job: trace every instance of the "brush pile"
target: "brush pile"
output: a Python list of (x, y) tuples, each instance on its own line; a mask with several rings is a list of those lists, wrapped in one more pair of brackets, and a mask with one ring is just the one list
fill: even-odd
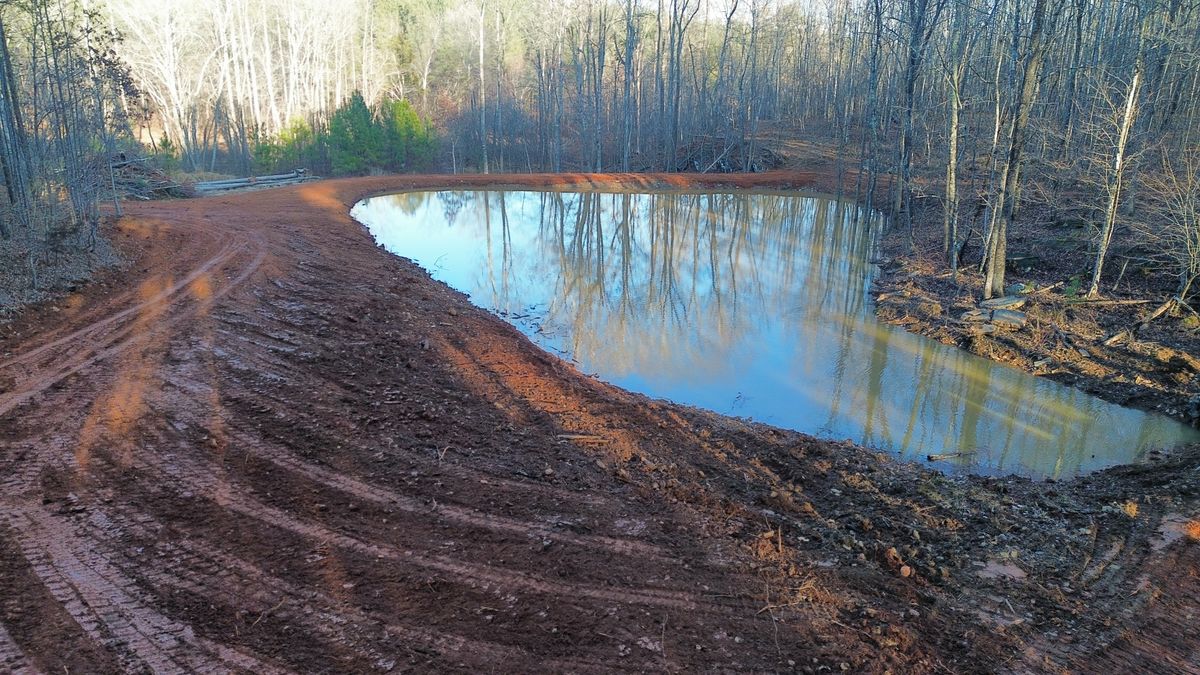
[(123, 155), (118, 155), (112, 163), (112, 179), (117, 193), (124, 198), (143, 201), (159, 199), (195, 197), (197, 192), (190, 186), (174, 180), (164, 172), (147, 164), (147, 158), (126, 159)]
[(673, 165), (673, 170), (682, 172), (719, 173), (765, 172), (777, 168), (783, 164), (782, 158), (775, 152), (756, 141), (714, 136), (695, 136), (692, 140), (677, 151)]

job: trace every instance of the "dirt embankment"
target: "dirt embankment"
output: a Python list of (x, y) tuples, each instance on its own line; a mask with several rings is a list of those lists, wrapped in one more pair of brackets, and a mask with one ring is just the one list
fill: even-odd
[[(523, 336), (409, 262), (382, 252), (347, 212), (363, 196), (406, 188), (481, 185), (613, 187), (712, 184), (707, 177), (507, 176), (503, 177), (391, 177), (324, 182), (252, 194), (133, 206), (111, 235), (134, 265), (3, 327), (0, 349), (0, 670), (59, 672), (166, 671), (346, 672), (459, 671), (711, 671), (886, 672), (1077, 670), (1190, 671), (1200, 667), (1191, 619), (1200, 606), (1199, 459), (1183, 456), (1154, 467), (1117, 469), (1065, 484), (942, 477), (847, 444), (824, 441), (629, 394), (592, 379), (533, 347)], [(718, 177), (719, 184), (830, 187), (819, 174)]]

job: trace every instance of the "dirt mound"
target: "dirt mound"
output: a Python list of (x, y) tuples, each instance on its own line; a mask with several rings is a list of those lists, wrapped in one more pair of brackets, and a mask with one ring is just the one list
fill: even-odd
[(315, 672), (474, 671), (673, 671), (926, 672), (1090, 668), (1113, 655), (1132, 668), (1160, 662), (1195, 668), (1195, 641), (1182, 617), (1195, 608), (1200, 586), (1171, 573), (1177, 564), (1195, 565), (1190, 523), (1197, 515), (1197, 459), (1177, 459), (1152, 469), (1118, 469), (1064, 485), (1036, 485), (1024, 480), (947, 478), (860, 449), (624, 393), (575, 371), (407, 261), (382, 252), (347, 211), (361, 197), (410, 187), (503, 186), (607, 187), (794, 186), (829, 188), (827, 176), (769, 173), (756, 177), (610, 176), (392, 177), (323, 182), (250, 194), (132, 205), (111, 236), (134, 262), (130, 270), (82, 289), (54, 311), (40, 307), (2, 330), (0, 372), (0, 670)]

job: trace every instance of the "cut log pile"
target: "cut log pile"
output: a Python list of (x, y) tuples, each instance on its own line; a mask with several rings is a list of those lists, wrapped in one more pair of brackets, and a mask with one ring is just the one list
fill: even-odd
[(157, 199), (186, 198), (239, 190), (267, 188), (294, 184), (315, 179), (304, 169), (296, 169), (288, 173), (198, 182), (194, 183), (176, 181), (164, 172), (147, 164), (147, 158), (126, 159), (124, 155), (118, 155), (110, 162), (111, 176), (103, 175), (103, 171), (97, 171), (96, 176), (103, 176), (104, 183), (111, 181), (118, 195), (123, 198), (143, 201)]
[(296, 169), (289, 173), (201, 182), (195, 183), (194, 188), (199, 195), (206, 195), (237, 190), (269, 188), (295, 184), (310, 180), (315, 180), (315, 177), (309, 175), (305, 169)]

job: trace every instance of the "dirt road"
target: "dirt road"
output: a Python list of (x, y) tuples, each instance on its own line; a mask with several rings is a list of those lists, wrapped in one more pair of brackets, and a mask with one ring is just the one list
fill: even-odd
[[(579, 374), (408, 262), (381, 251), (347, 213), (360, 197), (407, 187), (485, 184), (481, 177), (389, 177), (337, 181), (217, 198), (133, 205), (112, 234), (134, 265), (5, 328), (0, 346), (0, 671), (29, 672), (780, 671), (924, 672), (1078, 668), (1106, 664), (1198, 670), (1189, 614), (1200, 604), (1193, 526), (1199, 489), (1194, 457), (1052, 487), (1019, 480), (948, 479), (844, 443), (822, 441), (631, 395)], [(490, 184), (689, 185), (684, 177), (488, 177)], [(813, 174), (778, 174), (725, 180), (748, 184), (825, 186)]]

